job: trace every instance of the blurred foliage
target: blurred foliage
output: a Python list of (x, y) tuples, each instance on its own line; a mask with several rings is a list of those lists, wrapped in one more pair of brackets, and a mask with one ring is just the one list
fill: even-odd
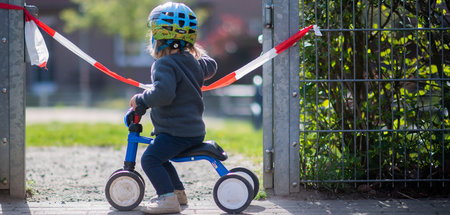
[[(450, 6), (444, 1), (387, 0), (373, 1), (323, 1), (305, 0), (300, 2), (300, 21), (304, 25), (316, 24), (323, 29), (350, 29), (324, 32), (322, 37), (306, 36), (300, 44), (300, 79), (305, 81), (300, 83), (301, 132), (300, 139), (302, 147), (300, 151), (301, 179), (306, 180), (427, 179), (450, 178), (450, 123), (448, 113), (450, 106), (450, 47), (450, 30), (417, 30), (416, 28), (449, 28), (450, 19), (446, 10)], [(334, 130), (331, 132), (311, 132), (311, 131)], [(360, 81), (344, 80), (355, 79)]]
[[(98, 0), (94, 1), (90, 0), (71, 0), (79, 7), (66, 9), (60, 14), (65, 23), (64, 30), (67, 32), (72, 32), (81, 29), (87, 29), (93, 27), (97, 28), (108, 34), (115, 35), (119, 35), (123, 38), (130, 41), (139, 41), (145, 38), (148, 33), (147, 24), (147, 19), (150, 12), (158, 5), (165, 2), (164, 0), (129, 0), (125, 1), (121, 0)], [(186, 1), (176, 1), (179, 2), (183, 2), (189, 6), (195, 1)], [(197, 13), (201, 16), (206, 14), (202, 11), (193, 11)], [(198, 17), (200, 21), (204, 19), (202, 17)]]

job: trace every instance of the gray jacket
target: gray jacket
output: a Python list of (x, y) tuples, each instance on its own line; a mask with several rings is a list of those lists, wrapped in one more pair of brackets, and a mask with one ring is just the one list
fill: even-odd
[(153, 89), (147, 90), (137, 96), (136, 100), (137, 104), (150, 108), (150, 115), (154, 128), (153, 133), (156, 135), (160, 133), (165, 133), (179, 137), (194, 137), (201, 136), (206, 134), (205, 125), (202, 118), (204, 107), (201, 88), (205, 80), (209, 79), (216, 73), (217, 65), (215, 61), (208, 56), (202, 56), (201, 60), (196, 60), (191, 54), (184, 52), (162, 57), (153, 63), (151, 71), (151, 79), (154, 86)]

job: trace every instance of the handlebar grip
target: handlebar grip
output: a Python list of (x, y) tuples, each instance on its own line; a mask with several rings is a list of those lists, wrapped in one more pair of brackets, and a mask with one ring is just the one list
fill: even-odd
[(135, 107), (135, 111), (136, 115), (142, 116), (143, 115), (146, 113), (146, 107), (142, 106), (144, 105), (139, 105), (139, 104)]
[(134, 118), (133, 120), (134, 124), (138, 124), (139, 123), (141, 119), (141, 115), (136, 114), (135, 113)]

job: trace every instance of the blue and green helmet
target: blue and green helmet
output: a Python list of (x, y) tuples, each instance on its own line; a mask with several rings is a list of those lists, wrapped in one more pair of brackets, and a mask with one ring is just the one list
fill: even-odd
[(197, 35), (197, 19), (195, 14), (189, 7), (182, 3), (167, 2), (167, 3), (158, 6), (152, 10), (148, 18), (147, 26), (151, 29), (152, 43), (155, 40), (181, 40), (193, 44), (195, 43)]

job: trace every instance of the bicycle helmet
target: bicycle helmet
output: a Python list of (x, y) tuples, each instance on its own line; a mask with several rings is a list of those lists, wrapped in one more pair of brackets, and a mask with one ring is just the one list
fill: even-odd
[(151, 29), (152, 44), (155, 46), (155, 40), (166, 40), (166, 45), (176, 44), (180, 45), (182, 49), (186, 46), (185, 42), (189, 43), (193, 45), (195, 43), (197, 34), (197, 20), (196, 16), (192, 10), (183, 3), (178, 3), (168, 2), (158, 6), (152, 10), (148, 18), (147, 26)]

